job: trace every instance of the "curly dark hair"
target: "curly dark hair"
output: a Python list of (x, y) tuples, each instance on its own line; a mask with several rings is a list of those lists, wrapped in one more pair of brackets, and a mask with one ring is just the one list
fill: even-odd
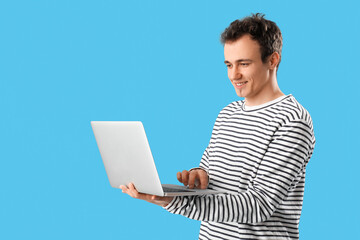
[(281, 60), (282, 42), (282, 35), (280, 30), (278, 26), (273, 22), (264, 18), (265, 14), (257, 13), (242, 19), (233, 21), (224, 31), (221, 35), (220, 41), (223, 45), (227, 42), (232, 42), (237, 40), (244, 35), (248, 34), (255, 40), (259, 43), (260, 47), (262, 61), (265, 63), (267, 59), (272, 53), (276, 52), (280, 55), (279, 65)]

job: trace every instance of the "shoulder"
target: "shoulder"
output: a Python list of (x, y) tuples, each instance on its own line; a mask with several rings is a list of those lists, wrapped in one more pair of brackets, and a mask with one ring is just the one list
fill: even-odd
[(272, 110), (277, 112), (277, 118), (281, 120), (282, 124), (281, 124), (284, 128), (291, 126), (295, 128), (301, 129), (305, 131), (310, 135), (314, 136), (313, 130), (313, 126), (312, 119), (308, 111), (291, 95), (290, 95), (282, 101), (272, 107)]
[(282, 112), (286, 115), (288, 116), (290, 121), (294, 121), (298, 120), (307, 122), (311, 122), (311, 117), (308, 111), (291, 95), (290, 95), (282, 101), (276, 106), (274, 107), (279, 107)]
[(232, 102), (226, 106), (220, 111), (219, 116), (224, 115), (229, 115), (237, 111), (241, 111), (242, 108), (241, 107), (244, 101), (236, 101)]
[(217, 122), (234, 117), (236, 114), (242, 111), (242, 107), (243, 101), (236, 101), (232, 102), (223, 108), (219, 113), (217, 117), (216, 122)]
[(286, 122), (297, 123), (305, 126), (311, 129), (312, 131), (313, 127), (312, 119), (308, 111), (291, 95), (288, 96), (290, 97), (285, 98), (278, 106), (279, 109), (286, 118)]

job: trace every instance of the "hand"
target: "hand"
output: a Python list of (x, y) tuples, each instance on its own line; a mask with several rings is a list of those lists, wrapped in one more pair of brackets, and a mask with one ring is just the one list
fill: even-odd
[(141, 193), (138, 192), (135, 187), (133, 183), (131, 183), (127, 186), (121, 185), (120, 187), (122, 190), (122, 192), (127, 194), (134, 198), (144, 200), (151, 203), (164, 207), (165, 207), (172, 201), (173, 197), (164, 197), (153, 195)]
[(185, 170), (177, 173), (177, 177), (178, 181), (182, 183), (186, 186), (189, 186), (190, 189), (196, 188), (205, 189), (207, 188), (208, 184), (209, 181), (207, 172), (205, 170), (201, 169), (194, 169), (190, 171)]

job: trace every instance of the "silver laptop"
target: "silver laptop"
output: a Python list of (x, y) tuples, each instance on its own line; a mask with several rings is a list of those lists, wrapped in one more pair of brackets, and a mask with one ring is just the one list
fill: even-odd
[(143, 125), (140, 121), (133, 122), (111, 121), (91, 121), (92, 127), (96, 140), (105, 168), (111, 186), (118, 189), (120, 185), (127, 185), (133, 182), (138, 192), (161, 196), (201, 195), (208, 194), (216, 194), (222, 192), (209, 189), (190, 189), (185, 186), (166, 184), (161, 184), (152, 155)]

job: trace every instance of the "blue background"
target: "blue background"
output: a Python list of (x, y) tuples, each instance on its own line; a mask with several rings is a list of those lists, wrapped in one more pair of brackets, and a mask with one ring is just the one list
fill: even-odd
[(219, 111), (230, 102), (239, 100), (227, 78), (219, 35), (230, 22), (256, 12), (264, 12), (267, 18), (276, 22), (282, 31), (284, 40), (282, 60), (278, 74), (278, 81), (284, 93), (293, 94), (312, 115), (317, 142), (314, 154), (307, 168), (307, 182), (300, 228), (300, 239), (360, 239), (360, 233), (354, 229), (359, 228), (359, 120), (358, 116), (360, 33), (359, 5), (354, 1), (206, 1), (144, 1), (0, 1), (0, 160), (0, 239), (170, 239), (197, 239), (200, 222), (169, 213), (157, 206), (131, 198), (110, 187), (90, 125), (90, 120), (139, 120), (143, 121), (162, 182), (176, 183), (176, 171), (197, 166), (210, 137), (213, 124)]

